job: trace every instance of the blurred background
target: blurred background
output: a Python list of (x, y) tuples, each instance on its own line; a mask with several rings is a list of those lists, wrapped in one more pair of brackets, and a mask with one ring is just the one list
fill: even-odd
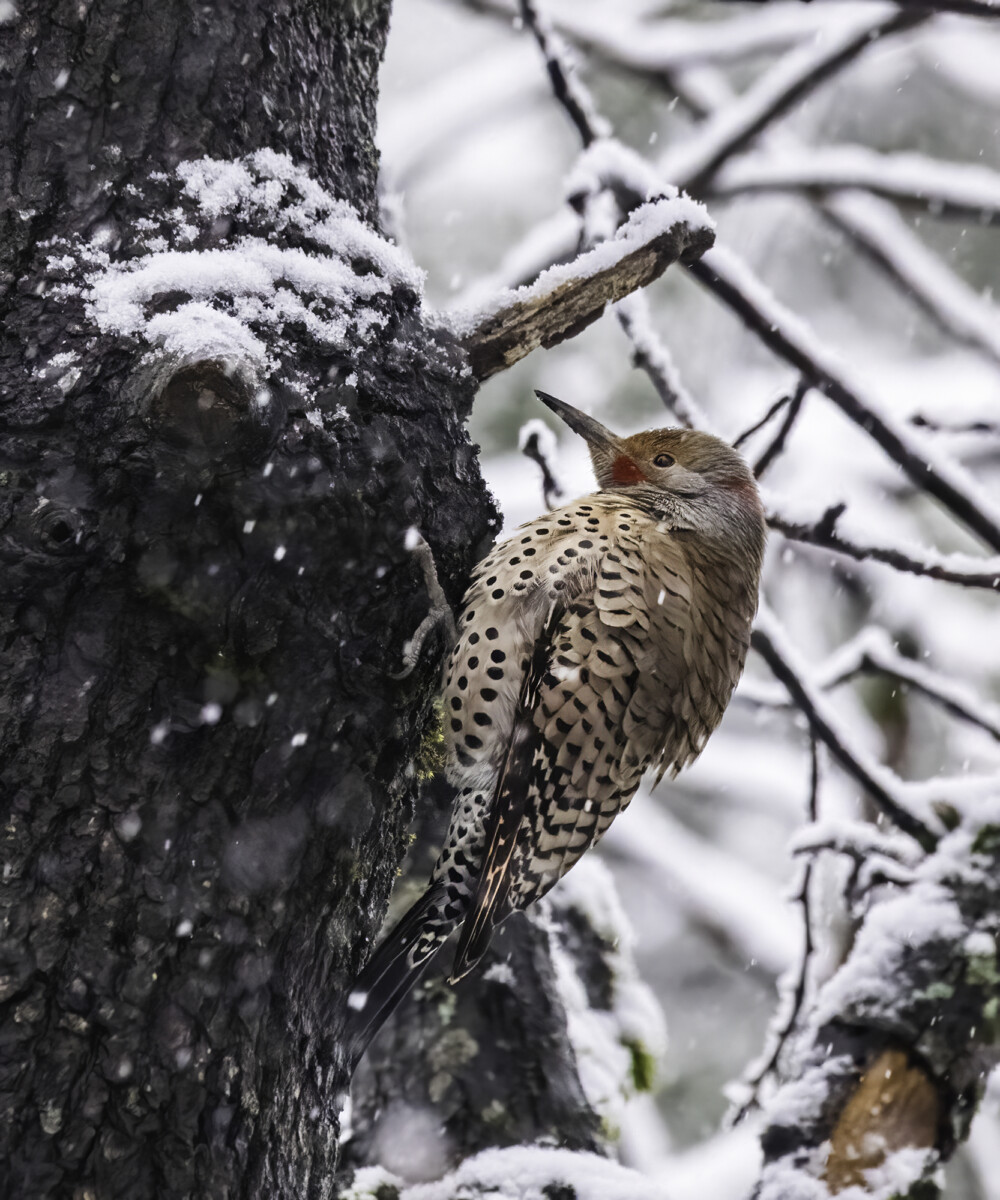
[[(1000, 265), (1000, 232), (985, 196), (1000, 195), (1000, 33), (982, 19), (941, 14), (874, 42), (732, 156), (702, 194), (720, 237), (863, 383), (866, 397), (920, 434), (931, 452), (959, 461), (995, 497), (1000, 488), (1000, 327), (990, 293)], [(635, 936), (639, 969), (665, 1013), (669, 1039), (653, 1092), (635, 1097), (621, 1122), (621, 1160), (662, 1181), (668, 1195), (713, 1200), (745, 1197), (758, 1169), (753, 1117), (729, 1129), (730, 1096), (743, 1101), (778, 1004), (779, 980), (798, 978), (802, 950), (801, 864), (788, 844), (807, 819), (812, 763), (808, 730), (753, 653), (744, 684), (701, 760), (677, 781), (640, 796), (597, 851), (613, 874)], [(381, 84), (380, 137), (386, 225), (427, 273), (427, 303), (446, 312), (530, 277), (545, 264), (545, 248), (574, 238), (578, 219), (566, 202), (564, 181), (579, 153), (579, 139), (552, 94), (539, 48), (512, 8), (498, 0), (397, 0)], [(698, 106), (754, 93), (793, 55), (818, 48), (879, 5), (671, 3), (642, 0), (570, 0), (541, 9), (569, 45), (581, 76), (617, 137), (654, 165), (698, 135)], [(763, 590), (791, 640), (822, 677), (829, 656), (871, 626), (893, 652), (945, 679), (989, 717), (1000, 686), (1000, 617), (996, 595), (849, 559), (771, 534)], [(568, 499), (594, 487), (585, 451), (532, 397), (536, 386), (565, 398), (623, 434), (674, 422), (645, 375), (632, 366), (631, 346), (611, 312), (569, 343), (531, 356), (482, 386), (471, 428), (508, 530), (543, 509), (540, 469), (518, 452), (519, 429), (529, 420), (543, 418), (559, 439), (552, 465)], [(795, 519), (816, 520), (829, 504), (845, 502), (850, 532), (864, 542), (979, 555), (981, 547), (909, 482), (866, 436), (818, 392), (810, 391), (782, 454), (762, 478), (767, 506)], [(797, 385), (797, 377), (691, 277), (675, 266), (647, 291), (653, 326), (716, 432), (733, 440)], [(998, 734), (954, 714), (895, 676), (867, 671), (830, 689), (831, 701), (857, 744), (906, 780), (993, 775), (1000, 769)], [(817, 860), (810, 886), (813, 937), (808, 986), (821, 983), (844, 957), (856, 918), (844, 898), (849, 862), (825, 853)], [(1000, 1200), (1000, 1087), (985, 1102), (972, 1138), (948, 1169), (948, 1196), (958, 1200)], [(899, 203), (852, 188), (867, 151), (889, 156), (918, 198), (925, 180), (970, 200), (965, 213), (933, 201)], [(818, 811), (821, 822), (875, 816), (857, 787), (819, 751)], [(749, 190), (770, 161), (839, 183), (784, 191)], [(774, 435), (780, 416), (742, 446), (753, 462)]]

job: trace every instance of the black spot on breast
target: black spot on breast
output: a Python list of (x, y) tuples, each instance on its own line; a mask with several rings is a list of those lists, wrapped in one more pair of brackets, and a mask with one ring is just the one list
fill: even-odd
[(494, 649), (491, 653), (491, 658), (493, 662), (498, 663), (504, 662), (506, 658), (506, 654), (500, 649)]
[(570, 558), (578, 556), (578, 550), (571, 548), (567, 548), (564, 552), (566, 557)]
[(478, 632), (473, 631), (469, 636), (468, 640), (470, 645), (476, 645), (480, 639)]
[(504, 673), (502, 669), (498, 667), (489, 667), (486, 672), (487, 676), (491, 679), (498, 681), (502, 679), (504, 675)]
[(520, 563), (521, 559), (518, 555), (509, 560), (509, 565), (514, 566)]
[(586, 539), (582, 539), (579, 544), (582, 549), (587, 549), (592, 548), (593, 544), (592, 540)]
[(466, 746), (472, 749), (480, 749), (483, 744), (481, 739), (477, 736), (473, 734), (467, 734), (464, 739)]
[(457, 681), (457, 685), (459, 688), (464, 690), (467, 686), (468, 682), (467, 677), (463, 675)]
[(539, 528), (536, 532), (540, 535), (544, 536), (549, 534), (550, 530), (547, 528)]
[(484, 687), (480, 689), (480, 696), (489, 703), (496, 699), (498, 694), (495, 689), (488, 687)]
[(472, 656), (468, 661), (468, 666), (470, 670), (475, 670), (479, 664), (479, 660), (478, 656)]
[(520, 572), (520, 579), (527, 580), (533, 578), (533, 571), (525, 569)]
[(492, 725), (492, 720), (487, 714), (480, 712), (476, 712), (473, 716), (474, 723), (482, 727), (487, 727)]
[(453, 732), (460, 732), (462, 728), (462, 723), (458, 718), (453, 718), (451, 722), (451, 727)]
[(485, 634), (487, 639), (492, 641), (498, 639), (498, 630), (494, 627), (490, 627), (486, 629)]
[(493, 575), (486, 579), (485, 583), (487, 587), (491, 587), (495, 584), (497, 580), (497, 576)]
[(451, 707), (456, 711), (462, 708), (462, 700), (456, 696), (451, 697)]
[(530, 548), (524, 551), (524, 556), (528, 557), (532, 556), (536, 554), (536, 550), (534, 548)]

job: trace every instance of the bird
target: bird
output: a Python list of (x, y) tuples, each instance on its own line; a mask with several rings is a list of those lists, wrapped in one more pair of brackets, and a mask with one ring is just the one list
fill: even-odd
[(442, 696), (447, 778), (456, 792), (448, 832), (426, 890), (376, 949), (349, 996), (346, 1044), (354, 1065), (383, 1023), (457, 929), (459, 934), (450, 981), (460, 980), (483, 958), (494, 931), (507, 917), (539, 900), (596, 843), (634, 795), (646, 770), (673, 777), (699, 755), (723, 716), (744, 666), (757, 605), (765, 541), (764, 515), (753, 473), (735, 449), (710, 433), (667, 427), (620, 438), (589, 415), (540, 390), (536, 396), (587, 444), (598, 490), (525, 523), (476, 566), (465, 595), (455, 644), (444, 671)]

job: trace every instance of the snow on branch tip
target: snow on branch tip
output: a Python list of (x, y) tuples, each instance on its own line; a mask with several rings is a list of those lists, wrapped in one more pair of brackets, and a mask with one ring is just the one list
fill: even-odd
[(481, 381), (509, 367), (540, 346), (548, 348), (575, 335), (601, 315), (608, 304), (613, 303), (654, 281), (673, 261), (694, 262), (714, 243), (714, 227), (705, 209), (695, 201), (675, 194), (640, 204), (612, 238), (570, 261), (547, 269), (532, 283), (516, 289), (502, 289), (488, 302), (452, 316), (453, 326), (468, 354), (475, 377)]

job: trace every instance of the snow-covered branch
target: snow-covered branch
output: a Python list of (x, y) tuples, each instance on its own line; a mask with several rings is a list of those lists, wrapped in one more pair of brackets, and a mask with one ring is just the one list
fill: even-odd
[(917, 487), (935, 497), (994, 550), (1000, 551), (1000, 511), (963, 471), (882, 410), (860, 381), (851, 378), (846, 367), (811, 332), (803, 321), (777, 300), (735, 253), (718, 245), (700, 261), (690, 264), (691, 273), (725, 304), (775, 353), (787, 361), (856, 423), (903, 469)]
[(909, 206), (924, 208), (937, 217), (956, 217), (990, 225), (1000, 220), (1000, 173), (979, 164), (943, 161), (915, 153), (878, 153), (866, 147), (845, 145), (793, 150), (785, 147), (745, 154), (727, 163), (712, 179), (707, 189), (711, 195), (730, 195), (752, 192), (799, 191), (821, 194), (860, 189)]
[(847, 504), (837, 504), (812, 521), (793, 520), (772, 508), (767, 512), (768, 525), (789, 539), (831, 550), (859, 561), (875, 561), (901, 571), (967, 587), (1000, 590), (1000, 557), (980, 559), (964, 554), (943, 554), (926, 547), (905, 547), (898, 544), (892, 546), (865, 544), (839, 530), (838, 523), (846, 512)]
[(531, 284), (512, 290), (504, 289), (486, 303), (452, 316), (453, 326), (469, 356), (473, 372), (479, 381), (507, 368), (538, 347), (550, 347), (578, 333), (601, 315), (607, 306), (655, 280), (673, 261), (691, 262), (705, 252), (714, 241), (714, 228), (703, 207), (686, 197), (674, 194), (639, 206), (613, 238), (578, 256), (574, 261), (547, 269)]
[(916, 868), (908, 888), (887, 887), (874, 900), (844, 966), (821, 988), (811, 1004), (786, 1073), (787, 1080), (765, 1109), (765, 1164), (756, 1194), (757, 1200), (821, 1197), (853, 1186), (874, 1197), (909, 1195), (912, 1184), (929, 1177), (965, 1136), (988, 1074), (997, 1061), (997, 1014), (1000, 853), (1000, 801), (983, 802)]
[(867, 753), (857, 746), (812, 678), (808, 667), (788, 640), (778, 620), (766, 605), (761, 605), (751, 643), (765, 661), (775, 676), (787, 689), (795, 704), (805, 716), (815, 737), (824, 744), (841, 767), (862, 786), (877, 806), (899, 829), (908, 834), (926, 850), (933, 849), (939, 838), (935, 820), (929, 812), (917, 815), (906, 796), (906, 787), (891, 771), (871, 760)]
[(840, 28), (818, 42), (792, 50), (737, 99), (712, 113), (687, 142), (669, 150), (660, 160), (658, 168), (663, 177), (688, 190), (702, 190), (725, 161), (744, 148), (757, 136), (818, 86), (833, 76), (878, 38), (911, 28), (926, 18), (926, 14), (877, 5), (860, 13), (850, 12)]

